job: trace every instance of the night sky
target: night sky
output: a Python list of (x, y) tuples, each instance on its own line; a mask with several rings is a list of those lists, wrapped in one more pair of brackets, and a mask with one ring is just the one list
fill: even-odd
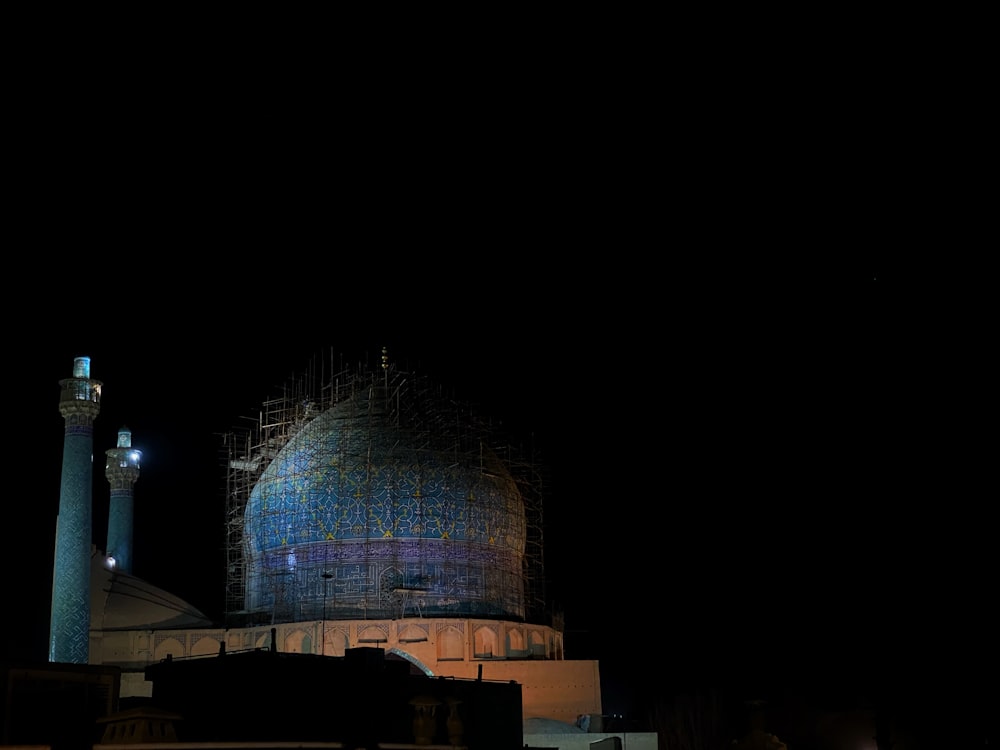
[[(94, 543), (104, 545), (108, 495), (102, 460), (124, 424), (144, 456), (136, 493), (134, 573), (219, 617), (223, 606), (223, 478), (217, 442), (289, 378), (331, 351), (374, 364), (382, 347), (535, 444), (551, 478), (545, 497), (548, 592), (565, 610), (567, 658), (600, 659), (605, 712), (638, 715), (661, 698), (717, 687), (736, 700), (762, 695), (802, 716), (814, 707), (907, 706), (910, 718), (959, 715), (962, 726), (979, 726), (997, 697), (995, 477), (987, 396), (994, 392), (995, 309), (989, 275), (940, 261), (968, 225), (928, 200), (953, 183), (930, 178), (928, 85), (951, 86), (919, 34), (902, 30), (899, 19), (795, 18), (713, 13), (706, 23), (574, 18), (541, 23), (512, 15), (494, 46), (472, 25), (440, 46), (418, 34), (403, 52), (370, 36), (357, 52), (302, 38), (300, 25), (260, 34), (188, 22), (158, 45), (147, 23), (105, 39), (51, 23), (17, 27), (28, 46), (7, 87), (4, 293), (0, 297), (8, 450), (4, 486), (3, 658), (45, 659), (63, 432), (58, 383), (84, 355), (104, 389), (95, 435)], [(912, 261), (912, 274), (884, 261), (890, 249)]]
[[(794, 621), (839, 618), (854, 632), (857, 612), (836, 600), (873, 592), (859, 555), (845, 553), (863, 542), (878, 547), (877, 529), (866, 530), (855, 522), (868, 494), (878, 491), (877, 460), (869, 451), (878, 382), (876, 354), (866, 345), (845, 363), (846, 339), (818, 346), (809, 336), (848, 338), (854, 333), (783, 322), (787, 311), (714, 296), (634, 300), (613, 280), (592, 272), (568, 286), (561, 270), (542, 272), (524, 264), (498, 278), (415, 276), (401, 279), (387, 267), (348, 272), (335, 262), (245, 282), (200, 274), (189, 257), (163, 273), (135, 273), (137, 283), (117, 288), (106, 278), (46, 292), (46, 317), (27, 325), (11, 319), (7, 372), (17, 390), (9, 403), (16, 420), (12, 541), (19, 572), (12, 584), (30, 604), (34, 654), (44, 656), (52, 541), (58, 498), (63, 422), (58, 412), (58, 380), (71, 375), (74, 356), (91, 356), (91, 376), (105, 383), (95, 437), (94, 542), (103, 546), (107, 508), (104, 454), (126, 424), (144, 457), (136, 491), (135, 573), (214, 614), (221, 614), (222, 482), (218, 435), (234, 428), (289, 378), (332, 350), (348, 364), (363, 361), (376, 366), (382, 345), (401, 367), (421, 371), (502, 424), (515, 440), (534, 447), (550, 479), (545, 501), (546, 566), (551, 597), (565, 605), (568, 655), (606, 660), (609, 672), (617, 661), (687, 665), (706, 640), (716, 644), (711, 661), (749, 657), (756, 635)], [(859, 437), (838, 447), (840, 430), (856, 428)], [(623, 644), (615, 652), (604, 645), (613, 633)], [(846, 379), (835, 389), (828, 367)]]
[[(600, 659), (605, 713), (643, 717), (656, 698), (710, 686), (735, 695), (787, 696), (832, 706), (869, 705), (874, 694), (926, 697), (956, 665), (988, 664), (986, 599), (977, 591), (988, 567), (982, 529), (969, 530), (970, 545), (955, 547), (950, 517), (927, 514), (927, 491), (941, 489), (939, 472), (924, 466), (921, 482), (899, 475), (925, 454), (905, 454), (919, 444), (894, 386), (898, 348), (885, 337), (894, 320), (879, 281), (858, 279), (835, 295), (752, 294), (706, 285), (652, 295), (648, 266), (628, 272), (636, 293), (605, 273), (570, 276), (524, 264), (490, 278), (398, 273), (388, 264), (354, 271), (333, 262), (245, 282), (197, 272), (189, 257), (120, 289), (102, 276), (74, 293), (68, 283), (44, 292), (47, 315), (28, 324), (12, 317), (6, 350), (12, 447), (8, 479), (8, 610), (19, 621), (4, 640), (5, 658), (46, 659), (53, 541), (63, 434), (58, 381), (71, 375), (74, 356), (91, 356), (91, 376), (105, 383), (95, 437), (94, 543), (105, 543), (108, 494), (102, 466), (121, 426), (128, 426), (144, 460), (135, 491), (134, 573), (220, 618), (224, 604), (224, 505), (218, 435), (230, 431), (318, 355), (376, 365), (383, 345), (400, 366), (427, 374), (535, 449), (549, 479), (544, 503), (548, 597), (564, 609), (567, 658)], [(962, 618), (963, 640), (949, 641), (956, 626), (941, 619), (948, 609)], [(967, 577), (954, 579), (957, 554)]]
[[(18, 174), (10, 210), (21, 239), (2, 303), (9, 440), (6, 492), (8, 607), (23, 623), (26, 640), (4, 638), (4, 655), (44, 659), (63, 429), (58, 382), (71, 374), (74, 356), (91, 356), (91, 376), (105, 383), (95, 442), (94, 543), (103, 546), (108, 505), (102, 458), (125, 424), (144, 455), (136, 496), (135, 573), (217, 617), (223, 606), (223, 502), (218, 440), (319, 354), (374, 364), (383, 345), (396, 361), (427, 374), (534, 444), (549, 468), (545, 538), (549, 596), (565, 610), (567, 658), (600, 659), (606, 713), (640, 714), (653, 698), (702, 686), (722, 686), (735, 695), (816, 695), (823, 705), (854, 705), (876, 691), (917, 693), (922, 707), (957, 670), (996, 665), (985, 592), (994, 580), (986, 494), (969, 479), (988, 456), (949, 421), (969, 414), (979, 368), (943, 367), (983, 348), (957, 336), (944, 300), (907, 291), (866, 256), (853, 266), (840, 249), (868, 232), (879, 201), (870, 185), (851, 195), (816, 198), (789, 177), (768, 194), (759, 184), (719, 182), (730, 163), (715, 134), (693, 138), (669, 170), (648, 172), (642, 132), (597, 118), (560, 116), (560, 103), (540, 95), (526, 120), (481, 100), (444, 130), (432, 118), (401, 131), (390, 117), (355, 117), (336, 140), (306, 103), (296, 118), (280, 107), (241, 128), (226, 127), (210, 97), (199, 103), (203, 129), (173, 110), (170, 120), (151, 98), (137, 103), (131, 123), (86, 144), (60, 139), (50, 120), (40, 131), (44, 145)], [(751, 164), (739, 174), (748, 181), (763, 167)]]

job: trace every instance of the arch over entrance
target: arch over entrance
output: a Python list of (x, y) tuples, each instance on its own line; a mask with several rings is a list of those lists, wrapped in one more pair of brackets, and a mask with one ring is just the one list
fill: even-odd
[(421, 661), (410, 654), (395, 647), (393, 647), (387, 650), (386, 654), (393, 654), (402, 658), (419, 668), (426, 676), (433, 677), (434, 673), (425, 665)]

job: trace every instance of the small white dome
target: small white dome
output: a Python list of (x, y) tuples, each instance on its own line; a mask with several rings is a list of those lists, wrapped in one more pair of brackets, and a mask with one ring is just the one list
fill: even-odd
[(132, 575), (111, 569), (107, 565), (108, 558), (96, 548), (92, 548), (91, 561), (91, 630), (107, 631), (118, 630), (152, 630), (200, 627), (213, 627), (212, 621), (200, 611), (181, 599)]

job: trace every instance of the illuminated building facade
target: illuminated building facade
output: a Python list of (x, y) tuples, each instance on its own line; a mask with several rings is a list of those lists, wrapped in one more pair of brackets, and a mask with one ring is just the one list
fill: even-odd
[(342, 657), (351, 649), (374, 647), (429, 676), (513, 681), (521, 684), (523, 717), (573, 724), (580, 715), (602, 713), (598, 662), (565, 659), (561, 617), (548, 609), (544, 590), (541, 470), (498, 437), (490, 425), (421, 376), (395, 368), (384, 355), (375, 371), (318, 366), (286, 385), (280, 397), (264, 403), (257, 420), (223, 438), (226, 493), (226, 603), (224, 621), (216, 623), (185, 601), (131, 574), (131, 503), (140, 457), (125, 429), (116, 448), (107, 452), (113, 511), (109, 515), (109, 556), (88, 545), (91, 556), (90, 664), (120, 666), (122, 697), (150, 696), (144, 669), (169, 657), (175, 660), (266, 648), (282, 652)]

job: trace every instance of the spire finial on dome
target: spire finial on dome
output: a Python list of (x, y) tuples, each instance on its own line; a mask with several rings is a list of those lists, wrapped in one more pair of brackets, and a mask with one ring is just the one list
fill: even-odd
[(381, 361), (381, 365), (383, 370), (387, 370), (389, 365), (388, 358), (387, 347), (383, 346), (381, 352), (382, 350)]

